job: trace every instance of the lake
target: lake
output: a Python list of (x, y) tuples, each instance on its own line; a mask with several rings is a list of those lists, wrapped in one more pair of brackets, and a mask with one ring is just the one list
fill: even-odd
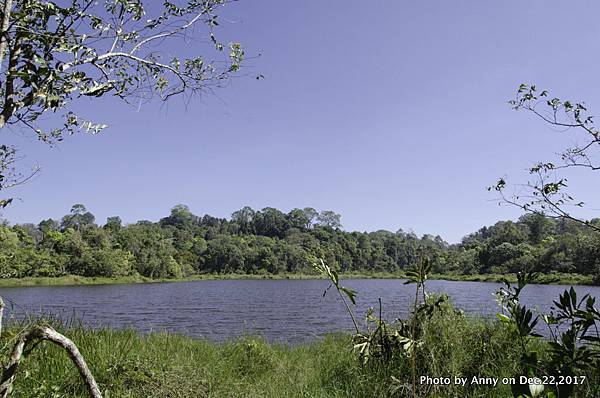
[[(143, 333), (162, 330), (219, 341), (247, 334), (262, 335), (270, 341), (293, 343), (312, 340), (328, 332), (353, 330), (352, 323), (333, 287), (324, 298), (323, 293), (329, 284), (324, 280), (208, 280), (189, 282), (119, 285), (1, 288), (0, 294), (6, 301), (5, 318), (20, 319), (27, 314), (50, 314), (67, 320), (74, 318), (91, 327), (133, 328)], [(358, 291), (355, 314), (361, 322), (369, 306), (378, 309), (378, 298), (382, 298), (384, 318), (391, 320), (407, 315), (414, 297), (415, 285), (404, 285), (401, 280), (356, 279), (344, 280), (342, 284)], [(499, 310), (492, 294), (502, 286), (496, 283), (439, 281), (428, 281), (428, 291), (448, 293), (457, 307), (468, 313), (491, 316)], [(567, 286), (551, 285), (530, 285), (522, 292), (522, 303), (546, 312)], [(577, 291), (582, 297), (585, 292), (600, 297), (600, 287), (576, 286)]]

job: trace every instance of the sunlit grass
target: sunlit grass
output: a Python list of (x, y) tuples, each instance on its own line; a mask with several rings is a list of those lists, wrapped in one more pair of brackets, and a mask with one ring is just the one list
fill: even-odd
[[(131, 330), (88, 330), (76, 325), (66, 327), (58, 325), (57, 329), (73, 340), (80, 348), (106, 397), (377, 397), (410, 396), (405, 387), (410, 385), (410, 366), (405, 357), (398, 356), (385, 366), (375, 360), (362, 367), (352, 349), (351, 336), (342, 334), (332, 335), (311, 343), (296, 345), (271, 344), (260, 338), (250, 337), (219, 343), (167, 333), (139, 334)], [(518, 374), (518, 350), (506, 327), (491, 320), (447, 314), (432, 318), (425, 329), (422, 348), (417, 359), (418, 375), (507, 377)], [(48, 343), (42, 343), (25, 359), (16, 381), (13, 397), (85, 397), (86, 393), (72, 364), (65, 353)], [(420, 385), (420, 396), (460, 397), (510, 397), (510, 386), (432, 386)], [(0, 340), (2, 359), (6, 360), (12, 340), (20, 328), (8, 327)]]

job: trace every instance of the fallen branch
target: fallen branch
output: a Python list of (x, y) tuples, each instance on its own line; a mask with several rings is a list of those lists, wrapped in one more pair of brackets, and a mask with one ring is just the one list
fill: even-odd
[(43, 340), (50, 341), (65, 349), (76, 366), (86, 385), (91, 397), (96, 398), (102, 398), (100, 390), (82, 355), (80, 353), (76, 345), (71, 340), (47, 326), (34, 326), (32, 329), (20, 335), (11, 355), (8, 363), (3, 373), (0, 382), (0, 397), (5, 398), (9, 395), (19, 367), (24, 350), (30, 344), (35, 344)]
[(0, 299), (0, 337), (2, 332), (2, 331), (3, 313), (5, 305), (4, 301), (3, 300), (1, 296)]

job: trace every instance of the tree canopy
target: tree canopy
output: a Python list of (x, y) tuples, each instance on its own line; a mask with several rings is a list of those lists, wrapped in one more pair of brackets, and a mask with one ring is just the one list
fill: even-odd
[[(169, 215), (156, 222), (144, 221), (126, 225), (116, 216), (109, 217), (104, 225), (97, 225), (93, 214), (79, 203), (60, 221), (48, 219), (37, 224), (0, 225), (0, 277), (57, 276), (69, 274), (114, 277), (137, 274), (153, 278), (166, 278), (208, 273), (235, 273), (258, 274), (310, 273), (317, 258), (323, 258), (334, 270), (350, 272), (396, 272), (405, 270), (415, 264), (424, 254), (430, 258), (433, 272), (461, 274), (501, 274), (533, 270), (544, 273), (559, 272), (594, 275), (600, 283), (600, 234), (580, 223), (569, 219), (558, 220), (538, 214), (526, 214), (516, 221), (501, 221), (466, 236), (458, 244), (448, 244), (439, 236), (427, 234), (420, 237), (403, 231), (348, 232), (340, 229), (341, 216), (335, 212), (300, 209), (293, 209), (286, 213), (270, 207), (259, 210), (246, 207), (234, 212), (229, 219), (214, 217), (209, 215), (197, 216), (185, 205), (174, 206)], [(600, 219), (590, 220), (591, 225), (600, 226)]]
[[(245, 52), (239, 42), (221, 43), (216, 36), (219, 23), (218, 12), (231, 0), (198, 0), (153, 2), (141, 0), (18, 0), (6, 0), (0, 8), (0, 129), (10, 126), (31, 131), (41, 141), (52, 144), (62, 140), (65, 135), (81, 131), (96, 134), (108, 126), (102, 121), (94, 121), (88, 116), (74, 113), (71, 104), (82, 97), (115, 96), (128, 103), (140, 104), (153, 98), (165, 100), (177, 95), (194, 95), (222, 86), (240, 69)], [(30, 175), (20, 173), (16, 166), (19, 156), (15, 147), (0, 144), (0, 191), (25, 181)], [(191, 52), (189, 46), (173, 45), (173, 42), (191, 41), (195, 43)], [(48, 113), (53, 115), (50, 122), (42, 121), (41, 116)], [(11, 201), (5, 198), (0, 204), (5, 207)]]

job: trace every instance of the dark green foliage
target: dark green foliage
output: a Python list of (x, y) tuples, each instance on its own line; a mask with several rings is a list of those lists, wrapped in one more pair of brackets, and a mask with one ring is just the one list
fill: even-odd
[(0, 225), (0, 278), (38, 276), (62, 276), (70, 274), (88, 276), (118, 277), (139, 275), (152, 278), (170, 278), (211, 273), (274, 274), (311, 273), (314, 258), (322, 258), (334, 271), (347, 273), (402, 272), (408, 276), (422, 254), (427, 254), (430, 273), (451, 275), (498, 274), (516, 273), (525, 270), (534, 270), (548, 274), (555, 272), (589, 275), (600, 283), (600, 233), (568, 220), (558, 221), (538, 215), (525, 215), (518, 222), (502, 221), (467, 236), (459, 244), (449, 245), (441, 237), (426, 234), (419, 238), (413, 233), (381, 231), (371, 232), (346, 232), (340, 228), (340, 215), (330, 211), (319, 212), (311, 208), (293, 209), (287, 214), (273, 208), (256, 210), (246, 207), (233, 213), (231, 219), (194, 215), (186, 205), (176, 205), (169, 215), (158, 222), (141, 221), (125, 226), (119, 217), (109, 217), (103, 226), (95, 225), (95, 216), (79, 203), (59, 221), (48, 219), (36, 225)]

